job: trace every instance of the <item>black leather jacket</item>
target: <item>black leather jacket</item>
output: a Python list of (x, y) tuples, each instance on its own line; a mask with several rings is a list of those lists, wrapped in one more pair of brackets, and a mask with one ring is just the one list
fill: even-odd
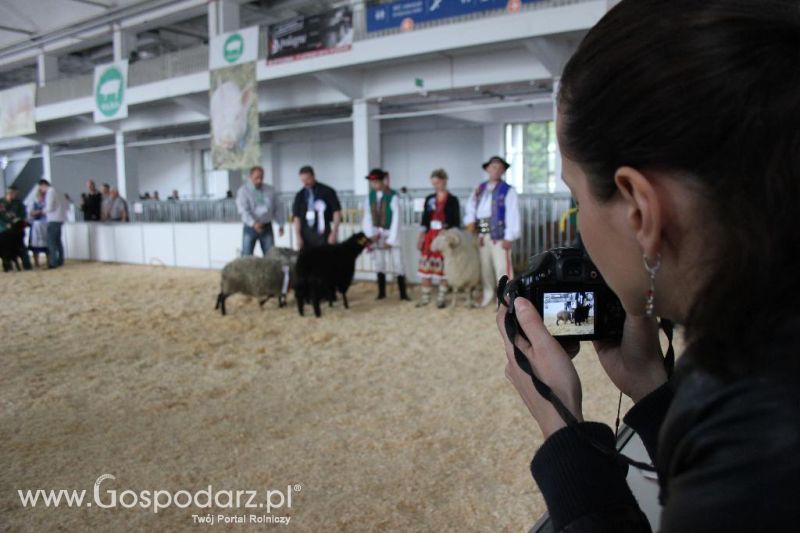
[[(658, 470), (662, 511), (660, 531), (665, 533), (722, 532), (779, 532), (800, 531), (800, 396), (800, 329), (796, 325), (770, 344), (771, 363), (763, 372), (744, 378), (724, 380), (700, 369), (694, 362), (691, 350), (681, 357), (673, 380), (640, 401), (625, 417), (625, 422), (639, 434)], [(545, 498), (555, 530), (569, 532), (649, 532), (651, 528), (625, 482), (626, 467), (611, 456), (600, 453), (585, 437), (613, 448), (614, 438), (610, 427), (595, 423), (582, 423), (579, 432), (567, 427), (553, 434), (536, 454), (531, 464), (532, 473)]]

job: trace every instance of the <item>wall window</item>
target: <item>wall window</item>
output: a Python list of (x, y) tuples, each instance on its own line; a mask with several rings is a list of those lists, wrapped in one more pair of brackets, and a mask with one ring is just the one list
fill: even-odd
[(520, 193), (553, 193), (556, 189), (556, 167), (557, 163), (556, 152), (557, 148), (554, 121), (540, 122), (507, 124), (505, 132), (505, 149), (507, 161), (512, 165), (508, 173), (508, 180)]

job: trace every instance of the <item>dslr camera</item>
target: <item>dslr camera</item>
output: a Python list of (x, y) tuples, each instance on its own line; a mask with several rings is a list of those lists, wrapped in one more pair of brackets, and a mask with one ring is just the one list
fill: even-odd
[(502, 293), (503, 299), (511, 303), (517, 296), (531, 301), (540, 314), (548, 331), (556, 338), (579, 340), (616, 340), (621, 339), (625, 315), (621, 302), (604, 281), (600, 273), (583, 248), (563, 247), (549, 250), (530, 258), (528, 270), (507, 283)]

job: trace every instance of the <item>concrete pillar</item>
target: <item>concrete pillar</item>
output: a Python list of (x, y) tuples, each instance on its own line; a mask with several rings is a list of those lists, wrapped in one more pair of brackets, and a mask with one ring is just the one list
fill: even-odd
[(131, 203), (138, 200), (139, 196), (138, 161), (136, 149), (130, 148), (126, 148), (125, 144), (126, 136), (122, 131), (115, 131), (115, 150), (116, 162), (117, 188), (122, 196)]
[(136, 34), (130, 31), (124, 31), (117, 26), (114, 26), (112, 41), (113, 45), (113, 55), (114, 61), (118, 61), (128, 59), (131, 52), (136, 50), (137, 42)]
[(55, 80), (58, 76), (58, 60), (57, 56), (49, 55), (42, 53), (37, 56), (37, 81), (39, 87), (44, 87), (47, 81)]
[(293, 176), (281, 176), (279, 156), (279, 144), (273, 140), (262, 145), (262, 160), (264, 164), (265, 172), (265, 181), (269, 182), (279, 194), (283, 191), (291, 190), (292, 186), (295, 182), (292, 181)]
[(43, 170), (43, 174), (42, 178), (48, 180), (52, 184), (53, 182), (51, 160), (51, 154), (50, 145), (46, 144), (42, 144), (41, 147), (42, 164)]
[(234, 0), (210, 0), (208, 3), (208, 29), (209, 37), (213, 37), (220, 34), (236, 30), (240, 28), (240, 16), (239, 3)]
[(371, 103), (365, 100), (354, 100), (353, 105), (353, 140), (354, 174), (353, 190), (355, 194), (366, 194), (368, 189), (365, 177), (372, 168), (381, 166), (381, 154), (380, 121), (373, 118), (380, 113), (380, 106), (375, 103)]

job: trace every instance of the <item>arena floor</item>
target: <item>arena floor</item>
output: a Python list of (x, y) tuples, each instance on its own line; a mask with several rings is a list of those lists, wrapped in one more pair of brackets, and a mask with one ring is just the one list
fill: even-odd
[[(262, 312), (255, 301), (239, 296), (229, 298), (227, 318), (213, 311), (220, 272), (199, 270), (71, 262), (58, 271), (0, 275), (3, 371), (0, 375), (0, 531), (190, 531), (198, 528), (191, 515), (206, 513), (201, 509), (125, 509), (21, 507), (17, 489), (86, 489), (90, 495), (95, 480), (104, 473), (117, 477), (103, 483), (104, 490), (218, 490), (282, 490), (299, 484), (290, 509), (273, 514), (291, 516), (292, 531), (526, 531), (545, 509), (527, 466), (542, 436), (503, 373), (505, 360), (491, 310), (416, 308), (395, 298), (376, 303), (373, 284), (358, 284), (350, 291), (351, 310), (323, 308), (323, 318), (299, 317), (290, 296), (290, 307), (279, 310), (271, 300)], [(576, 360), (583, 383), (585, 418), (613, 423), (618, 399), (587, 344)], [(217, 526), (213, 529), (263, 530), (271, 526)], [(250, 514), (249, 510), (214, 510), (231, 515)]]

